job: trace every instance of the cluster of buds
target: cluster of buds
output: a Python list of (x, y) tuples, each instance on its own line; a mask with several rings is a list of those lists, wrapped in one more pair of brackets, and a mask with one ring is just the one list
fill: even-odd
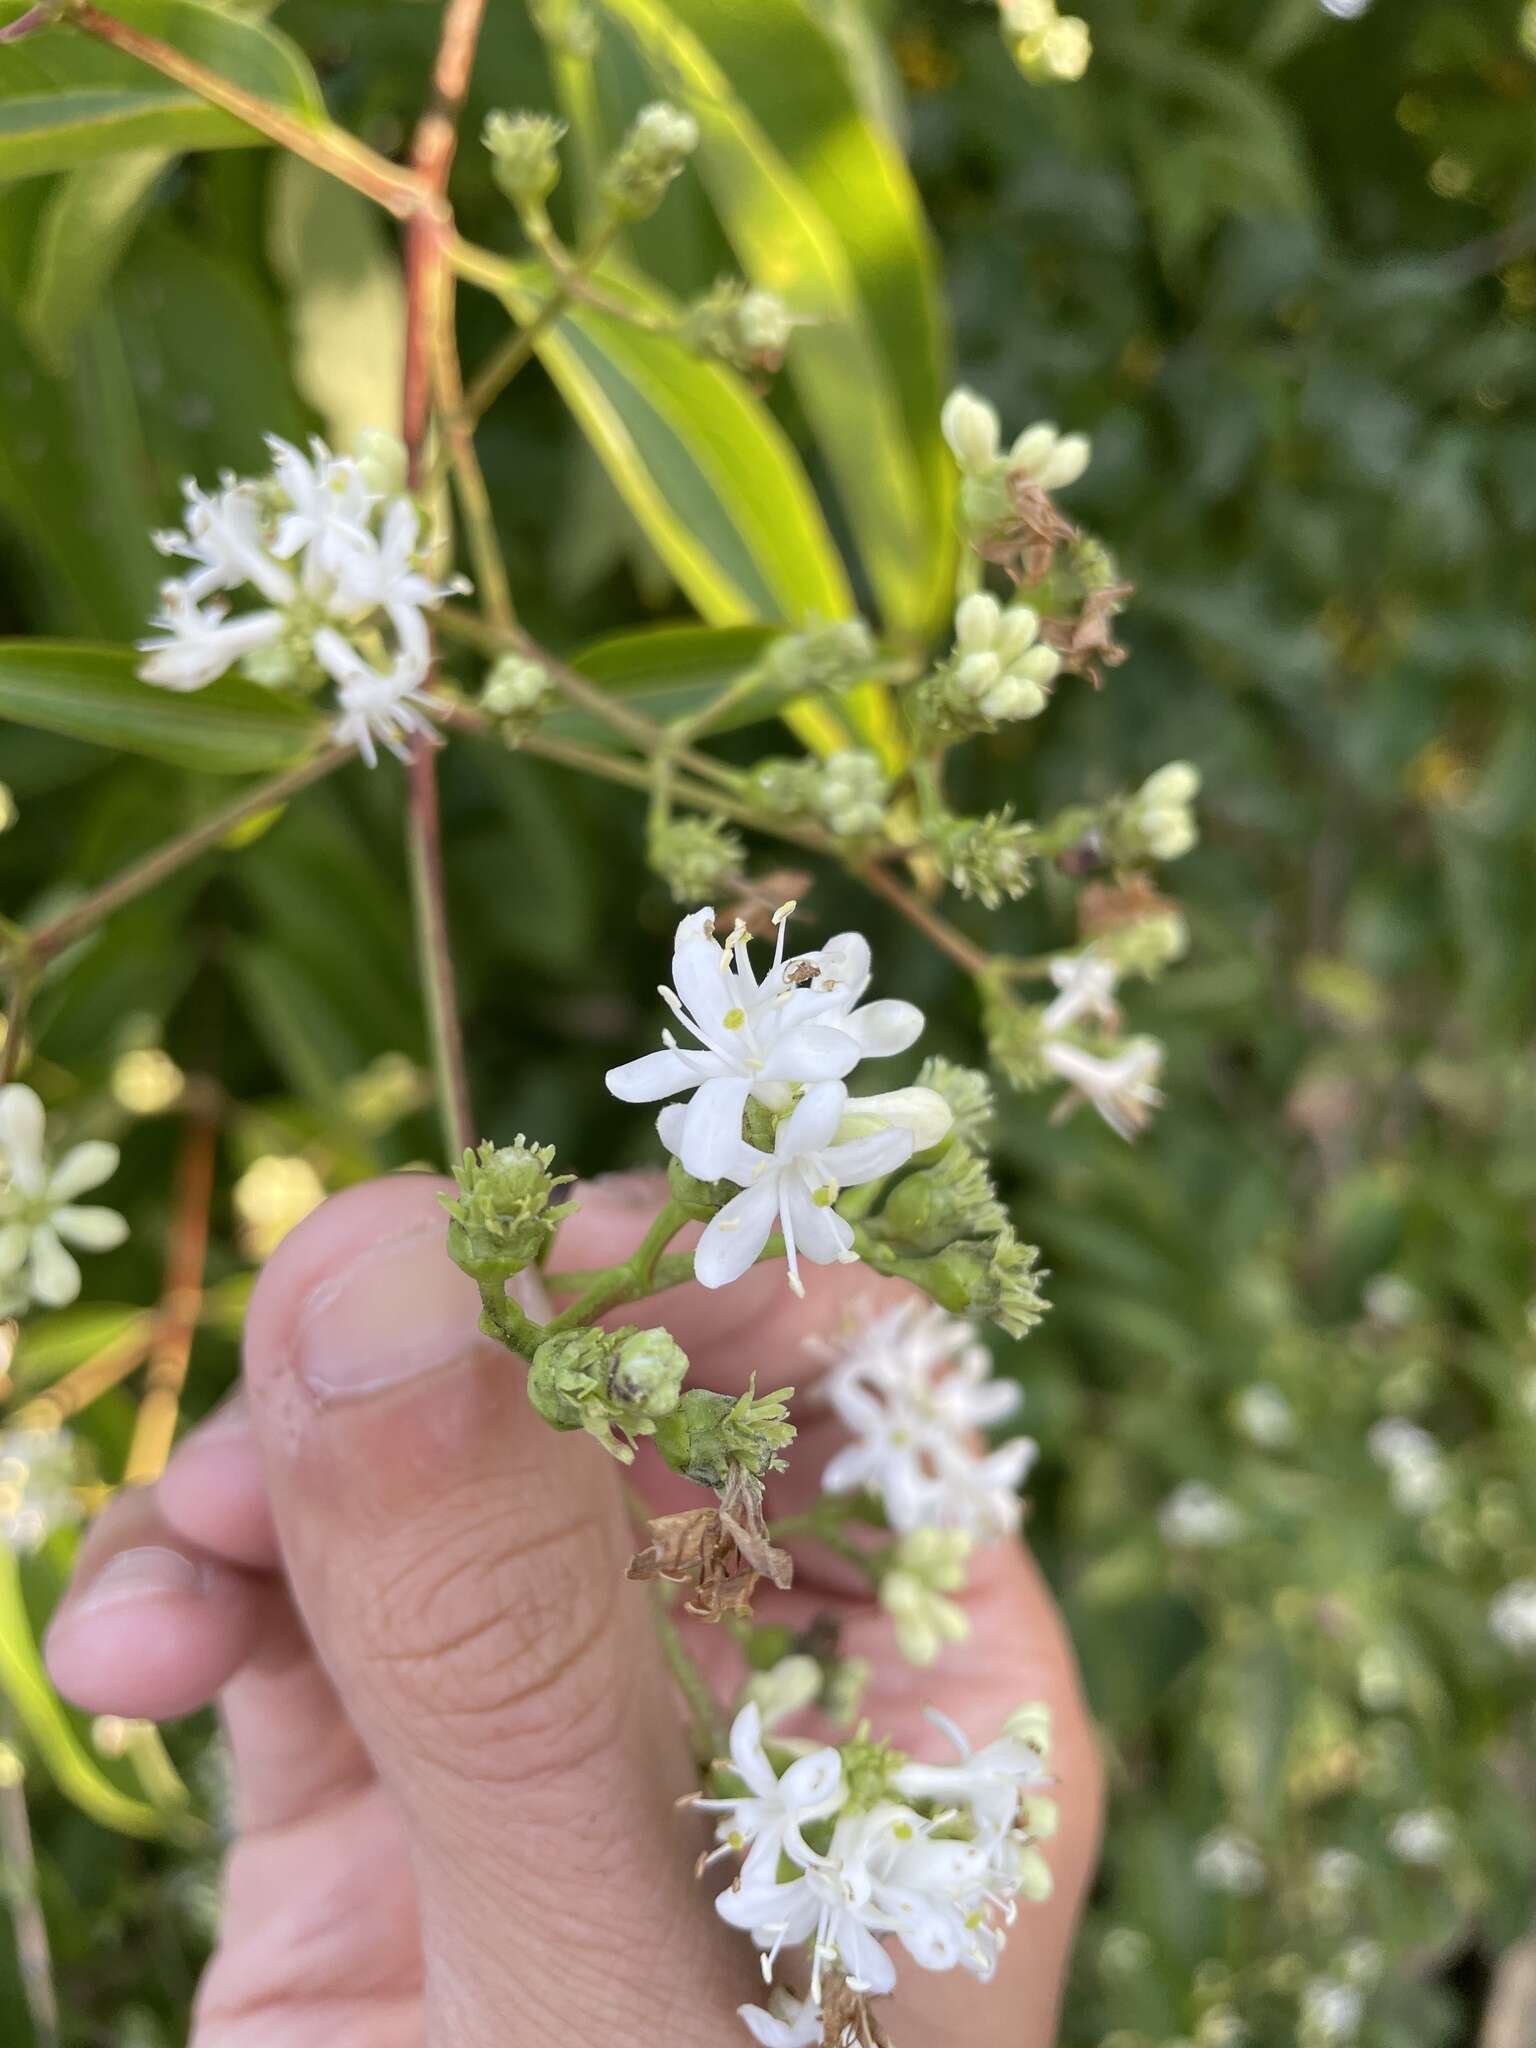
[(1051, 423), (1037, 423), (1020, 432), (1006, 452), (1001, 447), (1001, 419), (992, 404), (962, 387), (947, 399), (942, 416), (943, 433), (961, 470), (960, 517), (965, 537), (983, 558), (1006, 567), (1012, 575), (1037, 582), (1051, 567), (1058, 546), (1075, 538), (1075, 529), (1055, 508), (1052, 495), (1080, 480), (1091, 460), (1091, 444), (1081, 435), (1061, 435)]
[(552, 1426), (562, 1431), (584, 1430), (621, 1463), (631, 1463), (637, 1438), (654, 1436), (663, 1422), (677, 1412), (689, 1366), (686, 1355), (665, 1330), (626, 1328), (610, 1332), (591, 1326), (552, 1336), (539, 1345), (529, 1363), (528, 1393), (532, 1406)]
[(868, 680), (880, 660), (873, 634), (863, 618), (855, 618), (814, 625), (776, 639), (761, 663), (762, 681), (778, 701), (818, 692), (839, 693)]
[(782, 366), (797, 321), (776, 294), (729, 278), (723, 279), (688, 308), (678, 329), (683, 342), (697, 352), (717, 357), (748, 376), (759, 377), (775, 374)]
[(1200, 788), (1200, 772), (1190, 763), (1177, 760), (1154, 772), (1134, 794), (1112, 807), (1103, 825), (1102, 838), (1107, 856), (1118, 865), (1133, 866), (1148, 860), (1167, 862), (1183, 857), (1198, 843), (1198, 828), (1193, 805)]
[(540, 214), (561, 176), (559, 146), (566, 132), (566, 123), (548, 114), (525, 111), (514, 113), (494, 110), (486, 118), (481, 139), (491, 158), (492, 175), (499, 188), (521, 214)]
[(868, 749), (852, 748), (836, 752), (821, 760), (770, 757), (759, 761), (750, 772), (749, 791), (756, 805), (775, 816), (803, 816), (818, 820), (839, 838), (856, 839), (876, 836), (882, 830), (889, 798), (889, 779), (877, 755)]
[(520, 1133), (514, 1144), (498, 1148), (488, 1141), (465, 1153), (453, 1169), (459, 1196), (439, 1198), (449, 1215), (448, 1250), (455, 1263), (479, 1283), (497, 1285), (545, 1259), (562, 1220), (578, 1205), (552, 1201), (557, 1188), (570, 1182), (573, 1176), (550, 1174), (555, 1148), (529, 1144)]
[(1084, 77), (1092, 55), (1091, 35), (1087, 23), (1079, 17), (1059, 14), (1055, 0), (999, 0), (1003, 36), (1022, 74), (1034, 84), (1074, 82)]
[(1031, 885), (1033, 861), (1038, 850), (1035, 830), (1030, 824), (1014, 819), (1008, 806), (972, 819), (947, 816), (935, 823), (929, 841), (942, 873), (964, 896), (976, 898), (989, 910), (1025, 894)]
[(653, 818), (647, 833), (646, 854), (649, 867), (663, 881), (675, 902), (686, 903), (733, 888), (744, 874), (748, 852), (740, 836), (718, 818), (693, 813)]
[(655, 213), (665, 194), (699, 144), (699, 126), (692, 115), (665, 102), (654, 102), (640, 110), (603, 174), (602, 189), (607, 205), (620, 220), (639, 221)]
[(495, 721), (507, 743), (515, 746), (539, 721), (557, 695), (557, 687), (548, 668), (536, 659), (511, 652), (500, 657), (487, 674), (478, 701), (480, 710)]
[(991, 593), (977, 592), (964, 599), (956, 610), (954, 652), (915, 687), (908, 698), (911, 717), (921, 732), (946, 742), (993, 730), (1002, 724), (1036, 718), (1047, 708), (1050, 687), (1063, 667), (1060, 653), (1041, 641), (1041, 619), (1032, 607), (1018, 603), (1003, 606)]

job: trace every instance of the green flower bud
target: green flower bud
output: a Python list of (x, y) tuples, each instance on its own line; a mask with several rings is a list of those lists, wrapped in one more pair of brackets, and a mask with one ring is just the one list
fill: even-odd
[(502, 725), (504, 735), (512, 745), (534, 727), (556, 693), (554, 679), (543, 663), (509, 652), (498, 659), (488, 673), (479, 697), (479, 708)]
[(840, 837), (870, 837), (882, 831), (888, 794), (888, 779), (877, 755), (867, 749), (850, 749), (830, 755), (821, 763), (816, 805), (831, 830)]
[(1007, 1218), (996, 1194), (986, 1162), (962, 1142), (952, 1141), (933, 1165), (907, 1175), (895, 1187), (869, 1229), (883, 1241), (904, 1253), (927, 1254), (938, 1252), (959, 1239), (995, 1237), (1003, 1228)]
[(878, 1269), (911, 1280), (954, 1315), (991, 1320), (1012, 1337), (1020, 1337), (1041, 1320), (1048, 1306), (1039, 1286), (1038, 1248), (1021, 1244), (1012, 1226), (1006, 1224), (993, 1240), (963, 1240), (927, 1257), (900, 1257), (876, 1242), (871, 1261)]
[(784, 1465), (779, 1455), (795, 1439), (795, 1427), (789, 1422), (787, 1402), (794, 1390), (788, 1387), (760, 1398), (755, 1395), (755, 1380), (739, 1399), (701, 1389), (688, 1390), (656, 1429), (656, 1447), (668, 1465), (692, 1482), (724, 1490), (735, 1467), (757, 1482)]
[(546, 1421), (559, 1430), (586, 1430), (621, 1463), (632, 1462), (634, 1439), (655, 1434), (658, 1422), (675, 1411), (689, 1367), (687, 1357), (666, 1331), (626, 1329), (611, 1333), (595, 1329), (574, 1330), (546, 1339), (536, 1350), (529, 1370), (528, 1391), (531, 1404)]
[(699, 143), (699, 127), (692, 116), (664, 102), (655, 102), (641, 110), (607, 168), (602, 185), (609, 205), (623, 218), (635, 221), (654, 214), (669, 187)]
[(740, 876), (747, 860), (746, 846), (737, 833), (717, 819), (690, 814), (653, 825), (648, 838), (647, 857), (651, 868), (661, 877), (676, 902), (692, 906), (710, 897), (720, 887), (728, 885)]
[(667, 1171), (669, 1189), (672, 1199), (684, 1207), (692, 1220), (708, 1220), (740, 1191), (734, 1184), (725, 1182), (707, 1183), (688, 1173), (675, 1155), (669, 1159)]
[(1033, 826), (1014, 822), (1010, 806), (976, 819), (947, 819), (936, 835), (934, 849), (941, 871), (966, 897), (975, 897), (988, 909), (996, 909), (1004, 899), (1017, 899), (1031, 887), (1030, 864), (1036, 852), (1036, 836)]
[(865, 680), (878, 655), (870, 630), (862, 619), (857, 618), (809, 628), (777, 639), (763, 663), (769, 678), (788, 694), (796, 695), (817, 690), (840, 691)]
[(597, 23), (588, 9), (577, 0), (536, 0), (532, 11), (540, 33), (551, 49), (568, 56), (586, 59), (596, 54), (600, 41)]
[(368, 489), (384, 498), (404, 495), (408, 487), (407, 453), (400, 436), (384, 428), (369, 427), (361, 430), (355, 438), (354, 454), (358, 470)]
[(1022, 1003), (1004, 989), (994, 985), (983, 992), (983, 1025), (990, 1057), (1011, 1085), (1023, 1091), (1037, 1090), (1051, 1078), (1041, 1054), (1042, 1038), (1040, 1021), (1044, 1013), (1043, 1008)]
[(502, 1281), (543, 1259), (555, 1237), (560, 1221), (578, 1206), (569, 1202), (550, 1206), (555, 1189), (571, 1181), (572, 1175), (553, 1176), (547, 1171), (554, 1157), (554, 1146), (529, 1146), (520, 1133), (514, 1145), (498, 1148), (488, 1141), (465, 1153), (453, 1172), (460, 1191), (458, 1199), (439, 1197), (451, 1218), (447, 1245), (454, 1262), (478, 1281)]
[(700, 352), (714, 355), (745, 374), (773, 373), (780, 369), (795, 323), (787, 308), (774, 294), (725, 278), (691, 305), (678, 331), (687, 345)]
[(548, 114), (494, 111), (486, 119), (481, 139), (492, 157), (492, 175), (501, 191), (520, 209), (541, 207), (559, 181), (561, 169), (558, 148), (567, 124)]
[(819, 765), (815, 760), (768, 757), (755, 764), (748, 772), (748, 786), (754, 804), (761, 809), (779, 816), (814, 813), (818, 806), (819, 784)]
[(1188, 949), (1189, 933), (1186, 920), (1175, 907), (1167, 905), (1156, 912), (1104, 931), (1094, 938), (1096, 950), (1112, 961), (1122, 977), (1138, 976), (1151, 980), (1183, 956)]
[(980, 1145), (988, 1135), (994, 1115), (994, 1100), (990, 1081), (983, 1071), (961, 1066), (935, 1054), (926, 1059), (918, 1074), (918, 1083), (938, 1093), (949, 1105), (953, 1119), (952, 1129), (955, 1139), (965, 1144)]
[(921, 1667), (933, 1664), (945, 1646), (967, 1640), (971, 1626), (965, 1611), (945, 1595), (963, 1590), (975, 1539), (966, 1531), (923, 1527), (902, 1538), (880, 1580), (878, 1600), (895, 1624), (898, 1646), (907, 1661)]

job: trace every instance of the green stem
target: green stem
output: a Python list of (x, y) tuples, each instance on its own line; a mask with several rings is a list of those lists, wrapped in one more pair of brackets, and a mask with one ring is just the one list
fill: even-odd
[(0, 1086), (13, 1080), (19, 1070), (27, 1020), (39, 977), (36, 970), (29, 965), (24, 965), (17, 973), (13, 984), (10, 1003), (4, 1018), (4, 1035), (0, 1042)]
[(654, 1588), (653, 1611), (663, 1657), (688, 1710), (696, 1759), (702, 1766), (727, 1755), (729, 1732), (725, 1717), (711, 1687), (686, 1646), (667, 1606), (666, 1596), (659, 1585)]
[(419, 972), (428, 1027), (438, 1111), (447, 1161), (455, 1161), (474, 1143), (474, 1125), (448, 929), (436, 771), (436, 748), (419, 740), (408, 765), (409, 791), (406, 835)]
[(517, 1302), (506, 1293), (504, 1283), (481, 1281), (479, 1286), (482, 1308), (481, 1327), (485, 1334), (494, 1337), (526, 1362), (530, 1362), (540, 1343), (555, 1325), (541, 1325), (528, 1316)]
[[(573, 258), (552, 253), (560, 247), (551, 233), (538, 234), (528, 225), (531, 238), (549, 263), (557, 282), (538, 310), (495, 350), (473, 377), (464, 396), (462, 414), (470, 423), (477, 422), (532, 358), (539, 343), (579, 295), (586, 273), (603, 258), (618, 231), (618, 222), (611, 220), (602, 222), (584, 249)], [(483, 275), (475, 281), (486, 283)]]
[(36, 1858), (27, 1805), (25, 1782), (15, 1740), (15, 1721), (8, 1706), (0, 1718), (0, 1866), (3, 1870), (4, 1891), (12, 1920), (19, 1973), (36, 2048), (60, 2048), (59, 2009), (47, 1925), (38, 1891)]
[[(550, 1332), (588, 1326), (608, 1310), (657, 1292), (657, 1271), (668, 1262), (662, 1257), (666, 1246), (688, 1220), (688, 1211), (678, 1202), (669, 1200), (654, 1218), (641, 1243), (629, 1259), (593, 1275), (583, 1291), (556, 1316), (549, 1326)], [(558, 1285), (566, 1276), (550, 1274), (547, 1284)], [(692, 1254), (684, 1257), (691, 1272)]]
[(420, 181), (330, 123), (294, 115), (244, 89), (166, 43), (79, 0), (65, 6), (62, 18), (92, 37), (118, 49), (226, 112), (298, 157), (344, 182), (403, 219), (432, 204)]

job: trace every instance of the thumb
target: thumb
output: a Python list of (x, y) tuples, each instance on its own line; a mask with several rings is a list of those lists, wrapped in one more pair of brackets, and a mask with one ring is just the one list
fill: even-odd
[[(743, 1992), (739, 1965), (690, 1873), (695, 1844), (673, 1801), (693, 1785), (685, 1737), (643, 1598), (621, 1575), (631, 1544), (619, 1472), (586, 1438), (556, 1435), (528, 1407), (522, 1366), (477, 1334), (478, 1293), (447, 1259), (438, 1182), (414, 1177), (371, 1183), (331, 1200), (286, 1241), (261, 1275), (247, 1322), (245, 1374), (281, 1547), (314, 1646), (403, 1818), (420, 1893), (427, 1968), (427, 2048), (599, 2038), (678, 2048), (717, 2042)], [(588, 1191), (582, 1246), (601, 1255), (603, 1194)]]

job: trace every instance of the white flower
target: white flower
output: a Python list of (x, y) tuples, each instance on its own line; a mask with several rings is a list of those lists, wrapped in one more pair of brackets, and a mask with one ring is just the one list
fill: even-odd
[(412, 741), (421, 736), (437, 740), (430, 718), (432, 699), (419, 684), (418, 671), (404, 655), (388, 675), (371, 669), (350, 644), (327, 627), (315, 635), (315, 654), (336, 682), (340, 715), (332, 722), (332, 736), (338, 745), (355, 746), (370, 769), (377, 765), (377, 745), (382, 744), (403, 761), (409, 759)]
[(73, 1484), (75, 1460), (73, 1440), (63, 1431), (19, 1428), (0, 1432), (0, 1544), (21, 1555), (36, 1551), (55, 1527), (80, 1520), (81, 1506)]
[(980, 591), (965, 598), (957, 609), (955, 623), (955, 653), (950, 677), (955, 689), (987, 719), (998, 721), (1035, 718), (1046, 708), (1048, 686), (1060, 672), (1061, 658), (1052, 648), (1038, 644), (1039, 616), (1030, 606), (1015, 603), (1004, 608), (994, 596)]
[(49, 1307), (63, 1306), (79, 1296), (81, 1274), (65, 1243), (87, 1251), (112, 1250), (126, 1239), (125, 1219), (109, 1208), (78, 1204), (76, 1198), (103, 1183), (117, 1170), (118, 1147), (104, 1141), (88, 1141), (74, 1147), (55, 1163), (48, 1156), (44, 1107), (37, 1095), (27, 1086), (14, 1083), (0, 1089), (0, 1311), (18, 1312), (30, 1301)]
[(810, 1998), (798, 1999), (780, 1987), (771, 1992), (769, 2007), (743, 2006), (737, 2010), (754, 2039), (765, 2048), (820, 2048), (823, 2038), (822, 2016), (818, 2003)]
[(1390, 1491), (1395, 1505), (1406, 1514), (1427, 1515), (1443, 1505), (1450, 1493), (1451, 1478), (1438, 1442), (1430, 1433), (1403, 1418), (1393, 1417), (1376, 1422), (1367, 1434), (1368, 1449), (1375, 1462), (1387, 1471)]
[[(759, 1257), (776, 1226), (783, 1234), (791, 1289), (803, 1294), (798, 1264), (800, 1254), (817, 1264), (854, 1263), (853, 1229), (832, 1207), (844, 1188), (883, 1177), (905, 1162), (914, 1148), (910, 1131), (890, 1128), (840, 1143), (836, 1135), (848, 1107), (848, 1092), (840, 1081), (824, 1081), (807, 1088), (791, 1113), (776, 1127), (774, 1153), (764, 1153), (723, 1131), (713, 1134), (710, 1177), (731, 1181), (742, 1189), (708, 1222), (695, 1254), (695, 1276), (705, 1287), (716, 1288), (740, 1277)], [(685, 1111), (675, 1104), (662, 1112), (658, 1127), (667, 1148), (677, 1153), (685, 1138)]]
[(963, 1732), (947, 1717), (930, 1708), (927, 1716), (957, 1748), (960, 1761), (950, 1764), (904, 1763), (892, 1774), (892, 1788), (908, 1800), (934, 1801), (940, 1809), (966, 1809), (977, 1835), (994, 1845), (1013, 1831), (1028, 1793), (1052, 1782), (1048, 1766), (1049, 1721), (1040, 1705), (1031, 1705), (1012, 1715), (998, 1738), (974, 1752)]
[(1114, 962), (1090, 947), (1077, 954), (1057, 956), (1049, 962), (1049, 973), (1059, 993), (1041, 1015), (1040, 1026), (1043, 1037), (1052, 1038), (1089, 1018), (1112, 1030), (1118, 1025), (1118, 1010), (1113, 998), (1119, 974)]
[(721, 1813), (716, 1836), (724, 1849), (746, 1854), (741, 1873), (743, 1883), (772, 1880), (784, 1855), (803, 1863), (810, 1855), (800, 1830), (807, 1824), (831, 1816), (844, 1804), (846, 1793), (839, 1751), (826, 1747), (795, 1759), (780, 1777), (764, 1750), (762, 1713), (755, 1702), (749, 1702), (735, 1718), (730, 1737), (731, 1765), (747, 1789), (738, 1797), (698, 1800), (701, 1810)]
[(962, 1530), (983, 1541), (1011, 1535), (1018, 1527), (1021, 1511), (1018, 1490), (1038, 1451), (1028, 1438), (1017, 1438), (991, 1454), (978, 1446), (977, 1435), (1014, 1415), (1022, 1398), (1016, 1384), (993, 1377), (990, 1352), (976, 1340), (974, 1328), (931, 1305), (908, 1301), (883, 1314), (835, 1354), (818, 1387), (855, 1439), (833, 1455), (824, 1472), (823, 1486), (831, 1494), (866, 1490), (879, 1497), (891, 1528), (903, 1534), (926, 1527)]
[(1489, 1627), (1497, 1639), (1507, 1648), (1519, 1654), (1527, 1654), (1536, 1649), (1536, 1579), (1515, 1581), (1502, 1589), (1490, 1604), (1488, 1612)]
[(1231, 1829), (1221, 1829), (1206, 1835), (1197, 1846), (1194, 1861), (1195, 1878), (1203, 1887), (1235, 1897), (1255, 1896), (1265, 1888), (1267, 1876), (1264, 1860), (1257, 1847), (1246, 1837)]
[(1356, 1987), (1319, 1977), (1304, 1988), (1300, 2009), (1302, 2024), (1308, 2038), (1313, 2041), (1331, 2044), (1352, 2041), (1359, 2031), (1364, 2011), (1364, 1997)]
[(1164, 1099), (1156, 1084), (1163, 1057), (1163, 1048), (1154, 1038), (1134, 1037), (1114, 1057), (1101, 1057), (1063, 1040), (1046, 1040), (1041, 1047), (1041, 1058), (1052, 1071), (1071, 1084), (1074, 1098), (1086, 1099), (1116, 1134), (1127, 1140), (1134, 1138)]
[(1394, 1823), (1388, 1835), (1388, 1844), (1394, 1855), (1410, 1865), (1427, 1867), (1437, 1865), (1449, 1855), (1455, 1840), (1453, 1825), (1449, 1816), (1438, 1809), (1423, 1809), (1402, 1814)]
[(1294, 1413), (1285, 1395), (1278, 1389), (1266, 1383), (1258, 1383), (1242, 1390), (1234, 1405), (1235, 1418), (1239, 1427), (1252, 1443), (1266, 1449), (1285, 1449), (1296, 1442), (1297, 1428)]
[(671, 1031), (662, 1033), (666, 1049), (615, 1068), (606, 1077), (610, 1092), (626, 1102), (653, 1102), (692, 1090), (674, 1149), (687, 1171), (706, 1181), (729, 1177), (721, 1161), (738, 1156), (742, 1115), (750, 1096), (774, 1111), (789, 1107), (797, 1086), (844, 1079), (864, 1056), (881, 1057), (907, 1049), (922, 1031), (923, 1015), (913, 1004), (891, 1000), (861, 1003), (870, 979), (870, 949), (860, 933), (843, 933), (819, 951), (784, 960), (789, 904), (776, 915), (777, 941), (772, 965), (761, 984), (753, 971), (745, 929), (738, 925), (723, 945), (714, 937), (713, 912), (708, 907), (679, 922), (674, 942), (673, 987), (658, 991), (698, 1048), (679, 1046)]
[(1188, 1480), (1165, 1499), (1158, 1512), (1159, 1528), (1166, 1542), (1177, 1548), (1217, 1548), (1226, 1546), (1242, 1535), (1245, 1525), (1242, 1514), (1235, 1504), (1204, 1482)]
[[(377, 488), (396, 464), (386, 460), (378, 435), (365, 462), (335, 456), (316, 438), (307, 453), (269, 436), (272, 472), (263, 480), (224, 477), (211, 495), (188, 480), (184, 528), (155, 536), (160, 550), (191, 565), (190, 572), (163, 585), (155, 635), (141, 643), (143, 680), (178, 691), (200, 689), (238, 665), (251, 678), (271, 686), (315, 687), (328, 675), (338, 684), (334, 736), (375, 765), (380, 743), (405, 758), (411, 740), (425, 732), (431, 649), (425, 612), (465, 585), (460, 579), (440, 584), (427, 573), (421, 511), (411, 498)], [(257, 608), (231, 614), (228, 600), (238, 594), (259, 599)]]

